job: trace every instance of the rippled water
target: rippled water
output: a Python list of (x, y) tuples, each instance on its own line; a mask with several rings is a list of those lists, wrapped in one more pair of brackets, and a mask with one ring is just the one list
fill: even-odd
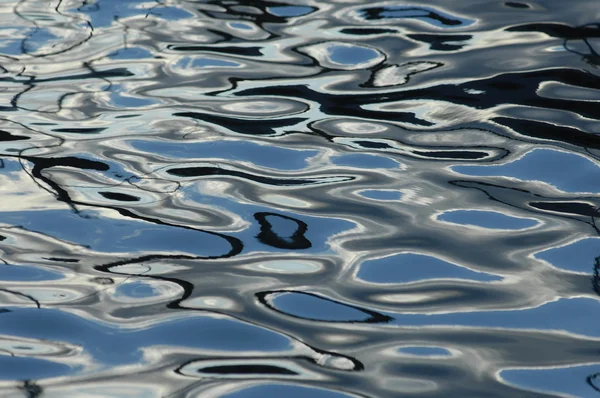
[(311, 397), (600, 397), (600, 225), (596, 224), (600, 200), (600, 8), (597, 0), (512, 2), (490, 0), (377, 2), (354, 0), (219, 1), (9, 0), (0, 3), (0, 281), (0, 395), (8, 397)]

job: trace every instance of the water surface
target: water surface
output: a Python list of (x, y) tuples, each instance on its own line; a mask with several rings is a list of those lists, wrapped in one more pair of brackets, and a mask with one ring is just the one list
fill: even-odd
[(2, 397), (281, 397), (299, 398), (416, 397), (600, 397), (600, 276), (600, 232), (597, 221), (600, 198), (600, 9), (596, 0), (518, 2), (493, 0), (370, 2), (355, 0), (219, 1), (7, 0), (0, 5), (0, 391)]

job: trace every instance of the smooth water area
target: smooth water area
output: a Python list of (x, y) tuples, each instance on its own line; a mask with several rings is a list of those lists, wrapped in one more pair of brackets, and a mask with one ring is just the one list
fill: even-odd
[(223, 397), (227, 398), (544, 397), (600, 397), (600, 105), (600, 3), (596, 0), (497, 1), (233, 0), (9, 0), (0, 4), (0, 397)]

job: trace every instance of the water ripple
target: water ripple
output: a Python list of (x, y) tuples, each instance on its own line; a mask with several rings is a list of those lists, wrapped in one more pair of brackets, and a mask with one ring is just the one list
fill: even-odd
[(296, 397), (374, 397), (401, 396), (514, 397), (596, 396), (600, 390), (599, 335), (595, 321), (600, 296), (599, 153), (600, 27), (596, 2), (475, 1), (449, 2), (263, 1), (6, 1), (0, 6), (0, 318), (0, 395), (13, 397), (255, 397), (289, 395)]

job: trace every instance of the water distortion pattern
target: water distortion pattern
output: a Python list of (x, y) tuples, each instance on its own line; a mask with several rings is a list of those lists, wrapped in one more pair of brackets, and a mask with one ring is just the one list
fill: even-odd
[(490, 0), (375, 2), (356, 0), (217, 1), (9, 0), (0, 3), (0, 395), (10, 397), (292, 397), (328, 398), (425, 397), (600, 397), (600, 223), (600, 11), (596, 0), (519, 2)]

